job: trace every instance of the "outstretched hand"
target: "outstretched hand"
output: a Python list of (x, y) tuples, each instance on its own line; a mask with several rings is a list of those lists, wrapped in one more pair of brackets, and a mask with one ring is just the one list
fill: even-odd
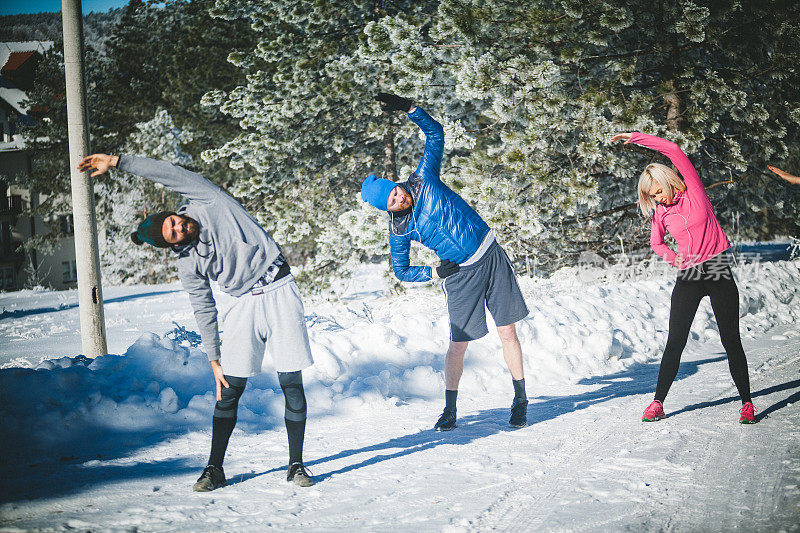
[(611, 142), (615, 142), (620, 140), (624, 140), (626, 142), (624, 143), (629, 143), (632, 135), (631, 133), (621, 133), (614, 135), (610, 140)]
[(766, 165), (768, 169), (790, 183), (797, 185), (800, 185), (800, 177), (792, 175), (776, 167), (770, 165)]
[(106, 154), (94, 154), (84, 158), (78, 165), (78, 169), (82, 172), (86, 172), (94, 169), (94, 172), (92, 172), (91, 177), (95, 177), (106, 172), (111, 168), (116, 166), (119, 158), (119, 156), (113, 156)]
[(388, 93), (381, 92), (374, 98), (381, 103), (381, 107), (384, 112), (401, 111), (408, 113), (413, 105), (413, 101), (412, 100)]

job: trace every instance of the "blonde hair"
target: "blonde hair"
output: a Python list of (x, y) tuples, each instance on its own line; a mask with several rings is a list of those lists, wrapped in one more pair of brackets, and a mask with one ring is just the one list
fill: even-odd
[(639, 180), (638, 187), (638, 199), (640, 208), (643, 214), (647, 218), (651, 218), (656, 209), (657, 205), (655, 201), (650, 197), (650, 191), (654, 183), (659, 184), (666, 195), (666, 203), (671, 203), (677, 191), (684, 191), (686, 187), (683, 181), (678, 174), (674, 170), (667, 166), (659, 163), (653, 163), (648, 165), (642, 173)]

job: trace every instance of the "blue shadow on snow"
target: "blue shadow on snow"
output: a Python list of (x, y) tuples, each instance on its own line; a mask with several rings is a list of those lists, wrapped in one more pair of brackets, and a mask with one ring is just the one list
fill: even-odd
[[(128, 480), (153, 479), (155, 493), (162, 490), (157, 478), (179, 474), (197, 474), (202, 467), (195, 457), (176, 458), (145, 463), (85, 465), (86, 455), (81, 459), (66, 456), (58, 463), (47, 457), (41, 463), (25, 465), (4, 465), (0, 469), (16, 479), (14, 491), (5, 491), (0, 503), (52, 497), (67, 493), (72, 494), (105, 484)], [(334, 470), (316, 473), (315, 478), (321, 482), (333, 476), (434, 448), (440, 445), (465, 445), (501, 432), (518, 431), (507, 426), (509, 411), (505, 407), (484, 410), (459, 418), (459, 427), (453, 432), (439, 432), (429, 429), (393, 438), (380, 443), (344, 450), (322, 458), (306, 461), (306, 465), (315, 469), (326, 463), (365, 453), (379, 452), (370, 457)], [(591, 391), (563, 396), (535, 396), (529, 408), (529, 426), (614, 399), (652, 393), (658, 374), (658, 364), (635, 364), (618, 373), (582, 379), (579, 385), (602, 385)], [(102, 459), (123, 457), (134, 449), (153, 445), (175, 435), (174, 432), (139, 432), (131, 431), (105, 435), (106, 439), (128, 442), (120, 446), (114, 446), (110, 456), (106, 455)], [(725, 355), (696, 361), (682, 361), (676, 382), (696, 373), (701, 365), (725, 361)], [(232, 473), (229, 478), (230, 487), (266, 474), (285, 470), (285, 465), (256, 473)], [(800, 399), (800, 391), (764, 409), (758, 416), (758, 421)], [(800, 378), (783, 384), (765, 388), (752, 394), (754, 398), (800, 387)], [(726, 398), (690, 405), (670, 414), (670, 416), (694, 410), (737, 401), (738, 397)], [(94, 442), (84, 448), (88, 455), (101, 451), (107, 443)], [(63, 468), (53, 468), (60, 463)]]
[[(495, 434), (518, 430), (508, 426), (509, 408), (495, 408), (480, 411), (474, 414), (459, 417), (457, 430), (449, 432), (437, 432), (431, 429), (393, 438), (381, 443), (346, 450), (318, 459), (305, 461), (306, 466), (313, 467), (344, 458), (370, 452), (392, 451), (389, 453), (379, 454), (335, 470), (322, 473), (316, 472), (315, 479), (320, 482), (338, 474), (342, 474), (381, 462), (395, 459), (442, 445), (464, 445)], [(658, 373), (658, 364), (639, 363), (613, 374), (582, 379), (578, 384), (587, 385), (603, 385), (597, 389), (578, 394), (563, 396), (532, 396), (528, 412), (528, 426), (539, 423), (613, 399), (650, 393), (654, 391)], [(682, 362), (676, 381), (695, 374), (701, 365), (723, 361), (727, 357), (721, 356), (695, 361)], [(267, 474), (285, 470), (285, 465), (257, 473), (236, 474), (228, 485), (234, 485)]]
[(13, 481), (13, 489), (4, 490), (0, 499), (0, 504), (57, 497), (65, 494), (74, 495), (104, 485), (124, 481), (153, 480), (153, 492), (159, 492), (164, 486), (163, 478), (183, 474), (199, 475), (203, 467), (198, 465), (197, 458), (185, 457), (157, 461), (139, 462), (128, 464), (106, 464), (91, 466), (80, 464), (76, 458), (64, 458), (58, 463), (49, 462), (27, 465), (5, 465), (1, 471), (8, 475), (6, 479), (9, 484)]
[[(0, 314), (0, 320), (8, 318), (18, 318), (67, 310), (79, 307), (77, 301), (77, 302), (56, 306), (9, 311), (4, 309)], [(182, 291), (177, 289), (173, 290), (155, 291), (128, 295), (104, 300), (104, 304), (124, 302), (141, 298), (163, 295)]]
[[(668, 417), (696, 410), (741, 401), (738, 395), (723, 398), (711, 401), (702, 402), (686, 406), (679, 410), (668, 414)], [(783, 400), (779, 401), (756, 414), (756, 422), (768, 417), (770, 413), (774, 412), (800, 400), (800, 390)], [(796, 388), (800, 388), (800, 379), (796, 379), (785, 383), (765, 388), (751, 393), (753, 399), (763, 396), (782, 391)]]

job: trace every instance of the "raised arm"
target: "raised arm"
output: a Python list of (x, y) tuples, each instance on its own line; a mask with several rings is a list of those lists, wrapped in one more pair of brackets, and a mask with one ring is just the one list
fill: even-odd
[(417, 124), (426, 136), (426, 142), (424, 152), (421, 160), (417, 168), (416, 173), (424, 180), (430, 179), (439, 180), (444, 148), (444, 131), (442, 126), (420, 107), (415, 107), (408, 115), (410, 119)]
[(77, 168), (83, 172), (95, 169), (90, 176), (94, 177), (105, 172), (110, 168), (116, 167), (124, 171), (161, 184), (185, 197), (191, 201), (213, 203), (222, 192), (220, 188), (198, 174), (171, 163), (135, 156), (113, 156), (106, 154), (93, 154), (83, 159)]
[(672, 163), (678, 170), (683, 178), (688, 190), (702, 191), (705, 195), (705, 189), (693, 165), (677, 144), (659, 137), (638, 132), (631, 132), (630, 139), (625, 142), (640, 145), (658, 151), (670, 159)]
[(424, 180), (430, 179), (439, 180), (444, 147), (444, 131), (441, 125), (422, 109), (414, 105), (410, 99), (387, 93), (379, 93), (376, 97), (385, 112), (400, 111), (406, 112), (411, 120), (419, 126), (426, 136), (426, 143), (422, 159), (417, 167), (416, 174)]
[(771, 171), (776, 174), (783, 179), (788, 182), (795, 185), (800, 185), (800, 177), (792, 175), (776, 167), (767, 164), (767, 168)]

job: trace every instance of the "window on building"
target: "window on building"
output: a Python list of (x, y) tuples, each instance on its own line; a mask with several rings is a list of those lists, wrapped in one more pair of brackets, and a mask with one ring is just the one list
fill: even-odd
[(59, 215), (59, 222), (60, 228), (63, 233), (67, 235), (74, 235), (74, 230), (73, 215), (71, 214)]
[(16, 273), (14, 268), (10, 266), (2, 266), (0, 269), (0, 290), (16, 290)]
[(12, 215), (19, 215), (22, 211), (24, 207), (22, 197), (19, 195), (10, 195), (8, 198), (9, 205), (9, 209)]
[(76, 261), (63, 261), (62, 264), (62, 280), (64, 283), (68, 283), (77, 281), (77, 274)]
[(2, 142), (11, 142), (12, 140), (11, 125), (7, 115), (4, 110), (0, 109), (0, 133)]
[(10, 223), (6, 222), (2, 222), (0, 225), (0, 244), (6, 245), (11, 243), (11, 228)]

